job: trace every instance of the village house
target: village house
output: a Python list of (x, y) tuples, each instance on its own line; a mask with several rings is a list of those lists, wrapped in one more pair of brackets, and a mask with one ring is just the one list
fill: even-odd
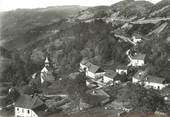
[(133, 42), (137, 44), (137, 43), (142, 41), (141, 37), (137, 36), (132, 36)]
[(94, 78), (94, 79), (100, 77), (102, 77), (104, 75), (105, 71), (101, 68), (98, 66), (91, 63), (87, 61), (85, 61), (83, 60), (80, 64), (80, 71), (84, 71), (85, 72), (87, 77)]
[(38, 117), (42, 116), (47, 108), (43, 101), (37, 96), (21, 95), (17, 100), (15, 103), (15, 117)]
[(145, 71), (139, 70), (132, 78), (132, 83), (137, 83), (142, 84), (143, 83), (145, 78), (147, 74)]
[(168, 62), (170, 62), (170, 54), (167, 58)]
[(139, 66), (143, 66), (145, 63), (145, 56), (147, 55), (143, 54), (138, 53), (140, 54), (135, 54), (135, 55), (131, 57), (131, 64), (130, 62), (131, 65), (136, 67)]
[(42, 84), (45, 82), (51, 82), (55, 81), (55, 79), (52, 73), (52, 68), (50, 67), (50, 63), (48, 59), (49, 58), (46, 58), (44, 63), (45, 65), (41, 71), (40, 75), (40, 79)]
[(145, 84), (145, 88), (146, 87), (152, 88), (160, 90), (169, 85), (167, 84), (166, 83), (164, 78), (162, 78), (155, 76), (148, 75), (146, 78)]
[(114, 79), (117, 75), (117, 73), (115, 71), (111, 70), (105, 70), (105, 75), (104, 73), (103, 80), (102, 79), (103, 83), (107, 83), (105, 84), (110, 83), (112, 84), (114, 80)]
[(84, 59), (80, 62), (80, 67), (79, 71), (82, 72), (86, 70), (87, 69), (87, 65), (86, 65), (88, 62), (88, 60)]
[(86, 81), (86, 86), (90, 89), (95, 88), (99, 86), (98, 83), (89, 78), (87, 78)]
[(128, 66), (124, 65), (119, 65), (118, 67), (117, 65), (116, 72), (121, 75), (122, 74), (127, 74), (128, 70)]
[(162, 78), (155, 76), (147, 75), (144, 71), (140, 71), (138, 72), (133, 76), (132, 81), (134, 83), (138, 83), (142, 85), (147, 88), (153, 88), (157, 90), (160, 90), (169, 85), (167, 84), (166, 83), (164, 78)]

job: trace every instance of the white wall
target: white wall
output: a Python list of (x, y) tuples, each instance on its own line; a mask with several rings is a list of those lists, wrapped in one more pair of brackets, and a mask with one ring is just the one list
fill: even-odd
[(95, 77), (103, 77), (105, 73), (106, 72), (102, 72), (98, 73), (95, 73)]
[(139, 80), (133, 77), (132, 79), (132, 83), (138, 83), (139, 81)]
[(167, 85), (158, 83), (149, 82), (145, 82), (145, 86), (148, 87), (153, 87), (155, 89), (161, 89), (165, 87)]
[(144, 64), (144, 60), (132, 60), (131, 62), (132, 66), (143, 66)]
[[(149, 88), (153, 87), (155, 89), (160, 89), (160, 90), (168, 85), (164, 84), (150, 82), (145, 81), (144, 83), (145, 87), (149, 87)], [(132, 83), (137, 83), (141, 84), (138, 79), (137, 79), (133, 77), (132, 79)]]
[(85, 69), (83, 68), (87, 68), (87, 66), (80, 63), (80, 69), (83, 70)]
[(93, 73), (89, 71), (86, 71), (86, 76), (91, 77), (89, 78), (94, 78), (95, 79), (97, 77), (102, 77), (105, 73), (106, 72), (97, 73)]
[(23, 108), (19, 107), (15, 107), (15, 117), (38, 117), (36, 113), (30, 109)]
[(104, 83), (108, 83), (109, 82), (114, 80), (106, 76), (103, 77), (103, 81)]
[(126, 73), (127, 75), (127, 70), (117, 69), (116, 68), (116, 72), (119, 74), (121, 74)]
[(87, 87), (90, 83), (90, 81), (89, 83), (86, 79), (86, 85)]
[(93, 78), (95, 78), (95, 74), (89, 71), (87, 71), (86, 74), (86, 76)]
[(133, 42), (136, 43), (141, 41), (141, 39), (139, 38), (134, 37), (136, 36), (131, 37), (133, 38)]

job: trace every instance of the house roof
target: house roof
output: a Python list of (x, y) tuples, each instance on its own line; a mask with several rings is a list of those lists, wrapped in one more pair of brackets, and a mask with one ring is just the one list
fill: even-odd
[(147, 77), (147, 81), (150, 82), (158, 83), (163, 84), (165, 80), (165, 79), (160, 77), (148, 75)]
[(93, 72), (91, 73), (104, 72), (104, 70), (100, 68), (100, 67), (89, 62), (88, 61), (87, 59), (83, 59), (81, 62), (81, 64), (86, 65), (88, 69), (88, 71)]
[(106, 70), (106, 73), (103, 75), (105, 76), (112, 79), (116, 77), (117, 73), (115, 71), (111, 70)]
[(100, 67), (89, 62), (87, 62), (86, 65), (87, 66), (89, 71), (93, 73), (105, 72), (104, 71), (104, 70), (100, 68)]
[(144, 54), (138, 53), (140, 54), (136, 54), (130, 58), (133, 58), (131, 59), (144, 60), (146, 55), (147, 54)]
[(15, 104), (16, 107), (19, 107), (31, 109), (35, 109), (45, 104), (44, 103), (38, 96), (32, 96), (34, 97), (27, 95), (23, 94), (25, 95), (21, 95), (17, 100)]
[(71, 78), (73, 80), (77, 79), (77, 76), (81, 74), (78, 72), (73, 72), (75, 73), (71, 73), (69, 74), (69, 78)]
[(141, 81), (142, 81), (142, 80), (146, 82), (150, 82), (163, 84), (165, 80), (166, 79), (159, 77), (150, 75), (146, 75), (148, 74), (144, 71), (139, 71), (134, 75), (134, 79), (135, 78)]
[(142, 37), (142, 35), (135, 33), (132, 35), (137, 39), (141, 39)]
[(128, 70), (126, 69), (128, 69), (128, 66), (126, 65), (118, 65), (116, 69)]
[(146, 78), (147, 73), (145, 71), (139, 70), (133, 77), (136, 79), (140, 80), (144, 80), (145, 76)]
[(94, 95), (103, 96), (107, 98), (110, 97), (104, 90), (100, 89), (91, 89), (93, 90), (88, 90), (86, 93)]
[(84, 65), (89, 62), (88, 61), (87, 59), (82, 59), (82, 61), (80, 63)]
[(88, 104), (92, 104), (93, 105), (97, 103), (101, 103), (105, 100), (110, 98), (110, 97), (104, 90), (100, 89), (91, 89), (93, 90), (89, 90), (85, 93), (87, 94), (86, 101)]

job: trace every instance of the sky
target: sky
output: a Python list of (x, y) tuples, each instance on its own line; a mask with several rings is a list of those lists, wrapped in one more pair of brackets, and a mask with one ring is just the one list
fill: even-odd
[[(5, 11), (14, 10), (18, 8), (42, 8), (50, 6), (54, 6), (69, 5), (73, 5), (90, 6), (106, 5), (110, 5), (120, 1), (122, 0), (0, 0), (0, 11)], [(151, 2), (153, 3), (156, 3), (160, 1), (161, 0), (146, 0)]]

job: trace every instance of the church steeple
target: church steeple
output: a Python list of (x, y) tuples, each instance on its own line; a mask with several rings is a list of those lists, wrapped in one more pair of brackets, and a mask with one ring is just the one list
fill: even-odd
[(49, 67), (49, 62), (48, 57), (46, 57), (45, 61), (44, 64), (45, 62), (45, 67)]

